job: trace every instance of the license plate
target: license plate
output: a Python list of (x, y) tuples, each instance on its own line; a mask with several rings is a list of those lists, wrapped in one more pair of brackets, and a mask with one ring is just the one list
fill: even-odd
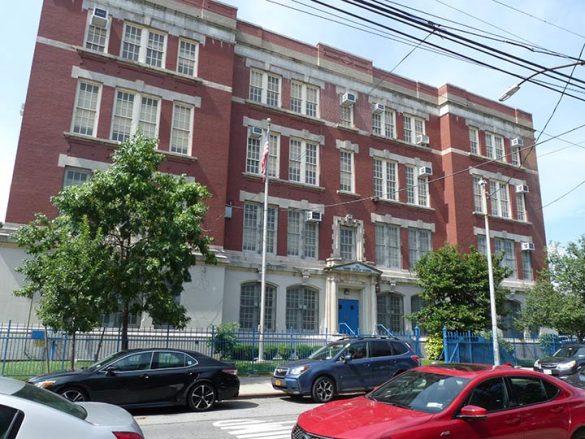
[(548, 369), (545, 369), (543, 370), (544, 374), (552, 375), (552, 370)]
[(278, 379), (275, 379), (275, 383), (273, 383), (277, 386), (281, 386), (282, 384), (282, 380)]

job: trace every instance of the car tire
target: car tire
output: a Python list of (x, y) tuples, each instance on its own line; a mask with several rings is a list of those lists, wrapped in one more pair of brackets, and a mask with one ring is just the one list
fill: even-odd
[(188, 405), (191, 410), (199, 412), (210, 410), (214, 406), (217, 401), (217, 393), (214, 387), (210, 382), (203, 381), (195, 383), (189, 390), (188, 395)]
[(585, 439), (585, 430), (579, 430), (570, 438), (572, 439)]
[(58, 393), (62, 396), (70, 401), (75, 402), (84, 402), (89, 400), (89, 399), (85, 391), (75, 387), (68, 387), (61, 389)]
[(335, 383), (333, 379), (327, 376), (320, 376), (313, 382), (311, 394), (312, 398), (315, 402), (324, 403), (331, 401), (335, 395)]

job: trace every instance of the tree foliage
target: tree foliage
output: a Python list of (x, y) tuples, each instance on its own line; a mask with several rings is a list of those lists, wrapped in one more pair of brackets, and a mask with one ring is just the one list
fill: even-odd
[[(122, 311), (122, 349), (128, 348), (127, 330), (129, 313), (147, 312), (157, 322), (184, 327), (188, 321), (185, 308), (174, 300), (183, 289), (183, 283), (191, 280), (189, 268), (196, 263), (196, 252), (200, 253), (208, 264), (216, 261), (209, 249), (210, 239), (201, 227), (207, 208), (203, 201), (210, 195), (201, 184), (186, 181), (184, 176), (165, 174), (157, 170), (165, 155), (156, 152), (156, 141), (138, 135), (118, 147), (113, 155), (113, 163), (106, 171), (98, 171), (83, 185), (66, 188), (51, 200), (60, 214), (52, 221), (42, 216), (18, 233), (17, 238), (33, 258), (22, 267), (29, 282), (23, 289), (22, 295), (38, 289), (44, 295), (49, 286), (42, 278), (36, 283), (34, 279), (35, 272), (48, 270), (47, 262), (53, 253), (64, 254), (58, 267), (70, 278), (76, 277), (91, 280), (91, 298), (102, 306), (100, 311), (105, 313), (115, 310)], [(67, 243), (80, 237), (92, 244), (94, 262), (102, 264), (99, 271), (89, 273), (83, 265), (67, 264), (65, 259), (76, 255)], [(40, 314), (47, 321), (58, 317), (42, 299)]]
[[(479, 331), (491, 327), (488, 267), (486, 258), (471, 246), (469, 253), (462, 254), (456, 246), (447, 244), (441, 248), (428, 253), (422, 257), (415, 267), (419, 285), (422, 289), (421, 296), (424, 302), (424, 307), (419, 311), (409, 316), (431, 334), (440, 334), (445, 324), (450, 331)], [(501, 257), (494, 257), (493, 270), (497, 309), (501, 312), (507, 291), (500, 285), (502, 281), (509, 273), (509, 269), (500, 265)]]

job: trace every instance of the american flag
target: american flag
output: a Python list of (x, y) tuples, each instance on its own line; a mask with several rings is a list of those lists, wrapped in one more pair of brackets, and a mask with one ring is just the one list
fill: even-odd
[(270, 130), (269, 127), (266, 131), (264, 141), (264, 149), (262, 154), (261, 163), (261, 175), (262, 173), (264, 179), (266, 179), (267, 175), (268, 157), (269, 157), (270, 147)]

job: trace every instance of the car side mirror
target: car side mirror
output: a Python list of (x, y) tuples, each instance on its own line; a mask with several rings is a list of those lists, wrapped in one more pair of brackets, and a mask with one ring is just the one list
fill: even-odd
[(106, 373), (106, 375), (113, 376), (118, 369), (116, 366), (109, 366), (104, 369)]
[(466, 406), (462, 407), (457, 417), (463, 419), (476, 420), (485, 419), (487, 416), (487, 410), (482, 407), (471, 405)]
[(352, 360), (352, 354), (348, 353), (343, 356), (343, 361), (346, 363)]

